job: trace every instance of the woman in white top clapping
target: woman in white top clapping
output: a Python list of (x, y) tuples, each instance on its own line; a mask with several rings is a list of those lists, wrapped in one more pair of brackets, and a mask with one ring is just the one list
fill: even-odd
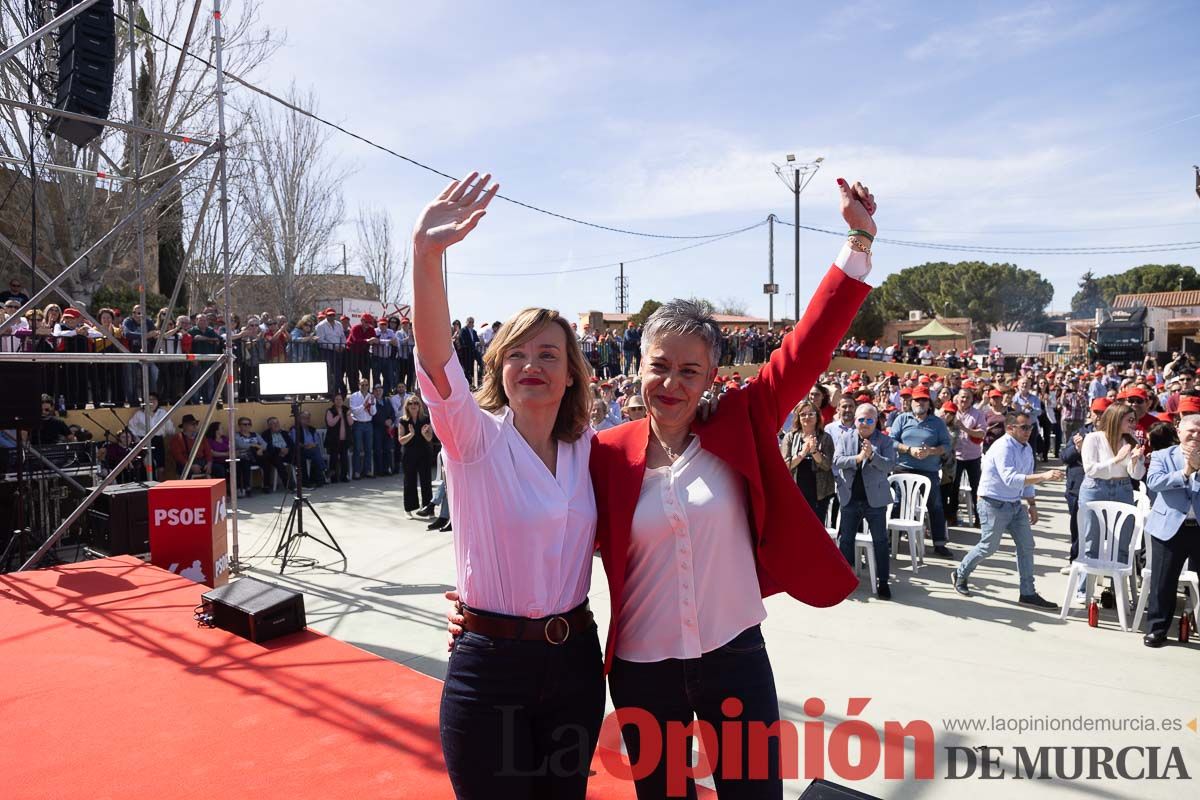
[(418, 381), (445, 455), (464, 631), (453, 644), (442, 695), (439, 731), (447, 770), (457, 798), (583, 798), (605, 706), (603, 667), (596, 626), (587, 605), (597, 523), (597, 509), (588, 467), (594, 433), (588, 426), (590, 372), (567, 321), (551, 309), (529, 308), (502, 325), (487, 351), (482, 385), (476, 397), (446, 334), (451, 325), (441, 271), (442, 253), (476, 227), (498, 187), (476, 173), (452, 183), (423, 210), (414, 230), (413, 316)]
[[(1080, 554), (1094, 559), (1099, 554), (1099, 540), (1098, 519), (1087, 510), (1087, 503), (1093, 501), (1114, 501), (1134, 504), (1132, 480), (1143, 478), (1146, 470), (1143, 448), (1137, 444), (1134, 434), (1136, 427), (1136, 414), (1130, 406), (1124, 403), (1113, 403), (1096, 423), (1096, 429), (1085, 437), (1081, 449), (1081, 456), (1085, 477), (1079, 492), (1079, 515), (1078, 525), (1082, 544)], [(1124, 558), (1128, 545), (1123, 531), (1119, 557)], [(1083, 581), (1077, 588), (1076, 601), (1085, 600)]]

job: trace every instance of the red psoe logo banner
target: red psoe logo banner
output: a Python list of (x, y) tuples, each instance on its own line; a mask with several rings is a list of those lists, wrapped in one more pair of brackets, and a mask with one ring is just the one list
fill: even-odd
[(199, 480), (171, 480), (156, 485), (148, 491), (151, 561), (154, 565), (214, 588), (228, 583), (229, 561), (227, 549), (227, 535), (225, 481), (218, 479)]

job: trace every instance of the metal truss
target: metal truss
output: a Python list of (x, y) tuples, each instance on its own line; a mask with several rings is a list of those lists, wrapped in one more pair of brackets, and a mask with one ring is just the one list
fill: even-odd
[[(140, 305), (146, 306), (146, 271), (143, 215), (210, 156), (216, 155), (216, 165), (206, 191), (171, 298), (171, 308), (176, 302), (214, 191), (219, 189), (218, 202), (222, 240), (221, 265), (225, 286), (224, 319), (232, 320), (228, 234), (227, 155), (223, 53), (222, 1), (212, 0), (216, 100), (219, 129), (214, 141), (141, 126), (136, 102), (131, 104), (131, 122), (114, 121), (0, 97), (0, 104), (50, 116), (79, 120), (126, 131), (131, 137), (132, 169), (128, 174), (106, 176), (121, 180), (134, 199), (134, 207), (60, 272), (51, 277), (37, 267), (34, 259), (1, 235), (0, 243), (45, 283), (16, 313), (0, 324), (1, 334), (55, 290), (78, 309), (78, 305), (59, 286), (91, 255), (113, 240), (120, 232), (133, 225), (136, 236), (136, 256)], [(224, 354), (203, 356), (161, 353), (161, 338), (155, 352), (132, 352), (106, 333), (119, 352), (101, 355), (107, 363), (125, 363), (141, 365), (144, 414), (148, 422), (153, 418), (148, 406), (148, 365), (165, 362), (212, 362), (178, 401), (184, 404), (217, 375), (224, 382), (227, 425), (232, 437), (236, 422), (232, 338), (226, 335)], [(47, 554), (102, 493), (144, 450), (149, 452), (145, 461), (148, 480), (153, 478), (152, 440), (167, 421), (165, 417), (151, 427), (99, 484), (95, 486), (20, 569), (31, 569)], [(203, 149), (176, 167), (177, 171), (160, 183), (152, 193), (143, 196), (143, 183), (163, 170), (142, 174), (141, 143), (144, 137), (193, 145)], [(97, 0), (84, 0), (0, 53), (0, 64), (90, 7)], [(0, 362), (95, 363), (96, 355), (85, 353), (0, 353)], [(240, 573), (236, 491), (230, 492), (228, 519), (231, 542), (231, 571)], [(132, 23), (127, 27), (132, 96), (137, 97), (137, 41)], [(184, 42), (166, 103), (172, 103), (184, 59), (191, 56)], [(228, 485), (236, 487), (238, 461), (236, 447), (230, 447)], [(125, 0), (127, 19), (138, 20), (139, 0)], [(220, 392), (213, 392), (205, 418), (206, 426), (221, 400)], [(188, 32), (189, 43), (202, 0), (195, 0)], [(188, 457), (189, 469), (198, 449), (199, 438)], [(81, 307), (81, 315), (99, 329), (97, 322)], [(146, 314), (142, 315), (142, 342), (146, 342)], [(81, 172), (64, 168), (56, 171)]]

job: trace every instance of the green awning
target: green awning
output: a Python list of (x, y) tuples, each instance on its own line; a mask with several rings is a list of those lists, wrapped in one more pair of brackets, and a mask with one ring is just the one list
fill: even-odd
[(950, 329), (942, 324), (938, 320), (934, 319), (920, 329), (902, 334), (905, 338), (922, 339), (966, 339), (967, 335), (957, 331)]

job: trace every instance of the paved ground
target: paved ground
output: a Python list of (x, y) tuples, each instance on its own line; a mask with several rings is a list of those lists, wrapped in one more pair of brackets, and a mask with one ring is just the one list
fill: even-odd
[[(884, 798), (998, 798), (1023, 797), (1178, 798), (1197, 796), (1194, 781), (1121, 779), (1116, 755), (1111, 756), (1112, 780), (1098, 764), (1095, 781), (1086, 779), (1093, 753), (1072, 749), (1093, 746), (1125, 751), (1124, 774), (1163, 773), (1175, 747), (1188, 775), (1200, 780), (1200, 735), (1185, 725), (1200, 715), (1200, 644), (1172, 645), (1157, 651), (1143, 647), (1140, 635), (1120, 630), (1114, 611), (1103, 611), (1099, 629), (1089, 628), (1082, 608), (1063, 624), (1056, 614), (1019, 606), (1012, 542), (1006, 540), (998, 553), (972, 575), (973, 599), (956, 595), (948, 580), (953, 563), (930, 555), (927, 566), (914, 576), (905, 554), (894, 563), (893, 602), (878, 601), (861, 590), (834, 609), (813, 609), (781, 595), (768, 600), (765, 628), (785, 720), (814, 723), (803, 708), (807, 698), (823, 700), (824, 740), (848, 716), (864, 719), (881, 731), (887, 721), (928, 721), (936, 738), (934, 780), (913, 780), (913, 752), (905, 753), (905, 780), (885, 780), (882, 764), (855, 787)], [(253, 574), (263, 573), (305, 592), (309, 623), (315, 629), (441, 679), (447, 658), (443, 592), (455, 582), (451, 535), (426, 532), (425, 525), (404, 519), (398, 478), (320, 489), (312, 501), (348, 555), (345, 562), (310, 540), (300, 550), (321, 565), (280, 575), (267, 557), (274, 550), (282, 524), (277, 495), (242, 500), (241, 554)], [(1066, 508), (1061, 493), (1051, 487), (1039, 504), (1045, 519), (1037, 526), (1036, 583), (1042, 595), (1060, 603), (1065, 592)], [(983, 780), (979, 763), (970, 777), (948, 778), (966, 772), (964, 750), (951, 766), (947, 749), (982, 746), (1004, 747), (992, 772), (1004, 769), (1005, 780)], [(1062, 771), (1055, 769), (1055, 750), (1046, 751), (1050, 778), (1015, 782), (1020, 745), (1036, 759), (1038, 747), (1064, 748)], [(607, 624), (607, 588), (599, 558), (595, 561), (591, 598), (603, 631)], [(959, 559), (978, 537), (967, 528), (951, 529), (952, 549)], [(1041, 725), (1039, 732), (1013, 732), (998, 729), (993, 717), (1016, 724)], [(990, 729), (952, 730), (958, 717), (982, 721)], [(849, 714), (848, 698), (871, 698), (861, 713)], [(1082, 753), (1085, 779), (1071, 780), (1077, 751)], [(787, 796), (795, 798), (807, 780), (789, 782)], [(850, 746), (850, 763), (858, 763), (857, 741)], [(1179, 729), (1162, 731), (1163, 720)]]

